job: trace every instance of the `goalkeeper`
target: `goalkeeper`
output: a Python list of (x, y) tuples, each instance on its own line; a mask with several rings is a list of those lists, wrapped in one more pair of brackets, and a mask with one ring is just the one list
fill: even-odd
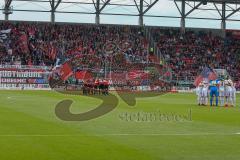
[(217, 84), (218, 86), (218, 80), (214, 80), (210, 82), (210, 87), (209, 85), (210, 93), (210, 106), (213, 106), (214, 105), (213, 102), (214, 96), (215, 98), (215, 104), (217, 107), (218, 105), (218, 100), (219, 92)]

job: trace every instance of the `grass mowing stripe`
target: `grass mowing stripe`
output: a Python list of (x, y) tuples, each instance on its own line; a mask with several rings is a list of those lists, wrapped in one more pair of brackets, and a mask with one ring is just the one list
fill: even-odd
[(125, 133), (107, 134), (100, 134), (84, 135), (66, 134), (15, 134), (17, 135), (11, 134), (0, 134), (0, 137), (83, 137), (100, 136), (200, 136), (217, 135), (223, 136), (236, 135), (240, 135), (240, 132), (236, 132), (238, 133), (181, 133), (171, 134), (173, 133), (165, 134), (139, 134)]

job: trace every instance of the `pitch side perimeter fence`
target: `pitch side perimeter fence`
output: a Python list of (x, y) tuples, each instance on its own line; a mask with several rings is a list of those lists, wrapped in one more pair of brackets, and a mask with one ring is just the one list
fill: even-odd
[[(16, 65), (0, 65), (0, 89), (17, 89), (22, 90), (20, 89), (41, 90), (50, 90), (49, 81), (49, 76), (52, 72), (52, 67), (44, 66), (38, 66)], [(157, 71), (150, 67), (144, 70), (133, 70), (129, 72), (126, 71), (116, 72), (108, 65), (104, 68), (96, 70), (96, 74), (95, 77), (101, 78), (105, 78), (111, 81), (112, 84), (120, 83), (115, 80), (124, 79), (141, 79), (141, 76), (150, 76), (145, 73), (153, 72)], [(161, 80), (172, 84), (174, 90), (179, 90), (183, 92), (187, 91), (192, 91), (195, 77), (179, 77), (175, 75), (171, 71), (171, 77), (163, 76), (169, 71), (165, 70), (164, 72), (156, 74)], [(136, 87), (137, 88), (149, 88), (147, 80), (145, 83)], [(237, 89), (240, 90), (240, 81), (235, 80)], [(76, 78), (72, 84), (76, 85)], [(90, 70), (87, 68), (82, 68), (82, 70)], [(123, 79), (123, 75), (126, 76)], [(77, 81), (82, 81), (81, 79)], [(155, 86), (156, 88), (159, 86)]]

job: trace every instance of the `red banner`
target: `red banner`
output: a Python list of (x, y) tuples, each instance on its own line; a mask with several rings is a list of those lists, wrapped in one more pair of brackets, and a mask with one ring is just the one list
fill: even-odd
[(149, 74), (143, 71), (137, 70), (133, 71), (128, 72), (128, 79), (137, 79), (138, 78), (143, 79), (147, 79)]
[(69, 64), (68, 63), (64, 63), (61, 67), (60, 71), (61, 79), (65, 81), (66, 80), (73, 74), (73, 72)]

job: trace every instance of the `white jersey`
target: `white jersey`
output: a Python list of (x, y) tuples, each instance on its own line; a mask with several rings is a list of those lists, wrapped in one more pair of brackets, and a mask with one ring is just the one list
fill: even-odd
[(224, 97), (225, 95), (225, 87), (224, 86), (220, 86), (219, 89), (219, 95), (220, 97)]
[(232, 94), (232, 87), (229, 85), (228, 84), (225, 88), (225, 95), (226, 97), (230, 97)]
[(206, 84), (202, 89), (202, 95), (203, 97), (207, 97), (208, 95), (208, 86)]

